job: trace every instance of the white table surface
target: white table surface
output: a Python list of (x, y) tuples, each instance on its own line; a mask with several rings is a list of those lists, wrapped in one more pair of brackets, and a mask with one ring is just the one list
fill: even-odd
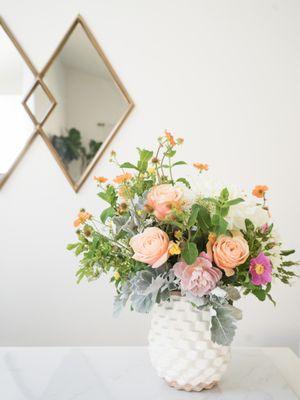
[(150, 364), (146, 348), (140, 347), (77, 347), (73, 348), (59, 347), (0, 347), (0, 400), (7, 400), (146, 400), (183, 400), (187, 399), (258, 400), (269, 400), (273, 399), (288, 400), (300, 399), (300, 360), (289, 348), (233, 348), (232, 353), (232, 360), (228, 371), (220, 383), (214, 389), (197, 393), (187, 393), (170, 388), (158, 377)]

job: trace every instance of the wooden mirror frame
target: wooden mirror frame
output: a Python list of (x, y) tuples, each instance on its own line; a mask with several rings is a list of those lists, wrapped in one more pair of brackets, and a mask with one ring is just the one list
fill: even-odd
[[(23, 59), (33, 75), (33, 81), (38, 75), (37, 71), (28, 56), (23, 49), (12, 32), (9, 28), (2, 17), (0, 15), (0, 27), (2, 27), (4, 31), (7, 35), (17, 50), (20, 55)], [(33, 131), (30, 135), (26, 142), (21, 151), (17, 156), (15, 160), (8, 170), (4, 175), (0, 181), (0, 190), (15, 169), (22, 158), (26, 152), (37, 135), (38, 132), (36, 127), (33, 127)], [(22, 104), (20, 101), (20, 107)]]
[(115, 84), (128, 103), (128, 107), (114, 127), (84, 172), (79, 180), (76, 183), (72, 178), (44, 130), (42, 124), (37, 126), (37, 130), (47, 145), (75, 192), (78, 192), (81, 187), (102, 155), (103, 155), (107, 147), (126, 119), (134, 107), (134, 103), (125, 88), (96, 39), (88, 27), (82, 16), (78, 15), (61, 41), (51, 57), (39, 75), (39, 78), (42, 82), (47, 72), (60, 53), (73, 32), (78, 25), (82, 27), (91, 43), (101, 58), (110, 73)]

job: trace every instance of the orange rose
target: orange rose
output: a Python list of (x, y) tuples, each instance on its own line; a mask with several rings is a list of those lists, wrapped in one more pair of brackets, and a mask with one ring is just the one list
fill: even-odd
[(143, 233), (138, 234), (131, 238), (129, 243), (134, 251), (133, 259), (148, 264), (152, 266), (152, 268), (157, 268), (167, 261), (169, 254), (169, 248), (170, 244), (168, 235), (163, 231), (156, 227), (150, 227), (145, 229)]
[(165, 219), (172, 210), (173, 207), (180, 207), (181, 201), (183, 195), (182, 188), (174, 186), (170, 184), (162, 184), (153, 187), (150, 191), (147, 196), (147, 206), (154, 210), (154, 213), (157, 219), (161, 220)]
[(238, 231), (232, 237), (224, 235), (219, 236), (213, 245), (213, 259), (217, 266), (225, 271), (226, 276), (232, 276), (234, 273), (234, 268), (244, 263), (247, 259), (249, 255), (249, 249), (247, 241), (243, 237)]

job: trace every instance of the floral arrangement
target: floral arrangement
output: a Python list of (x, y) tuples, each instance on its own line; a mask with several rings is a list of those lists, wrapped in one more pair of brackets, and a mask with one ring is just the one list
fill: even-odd
[(77, 272), (78, 282), (85, 278), (91, 281), (107, 273), (117, 289), (113, 308), (116, 315), (129, 301), (133, 310), (147, 313), (155, 303), (170, 300), (172, 294), (180, 294), (186, 297), (196, 309), (211, 309), (211, 339), (218, 344), (229, 345), (233, 339), (237, 320), (241, 319), (241, 311), (232, 304), (242, 296), (252, 294), (262, 301), (268, 299), (275, 303), (271, 295), (272, 282), (277, 279), (288, 285), (295, 274), (291, 267), (298, 264), (286, 258), (295, 250), (283, 250), (278, 236), (274, 230), (266, 200), (267, 186), (256, 186), (250, 196), (243, 192), (237, 193), (235, 189), (210, 183), (204, 172), (209, 168), (206, 164), (198, 163), (192, 164), (199, 173), (196, 191), (184, 177), (175, 178), (174, 168), (187, 164), (183, 161), (174, 161), (178, 146), (183, 143), (183, 139), (175, 137), (167, 131), (158, 141), (157, 152), (139, 149), (138, 163), (125, 162), (120, 164), (114, 151), (110, 159), (123, 171), (110, 182), (105, 177), (95, 177), (99, 188), (98, 196), (110, 205), (101, 213), (99, 220), (82, 208), (74, 224), (77, 229), (78, 241), (67, 247), (81, 257), (80, 266)]

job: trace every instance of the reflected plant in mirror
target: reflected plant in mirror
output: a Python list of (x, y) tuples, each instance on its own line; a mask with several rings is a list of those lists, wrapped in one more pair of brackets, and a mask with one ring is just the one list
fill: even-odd
[(73, 24), (49, 61), (41, 73), (41, 78), (52, 94), (57, 104), (41, 128), (41, 134), (56, 158), (73, 188), (77, 191), (87, 177), (93, 166), (105, 149), (113, 135), (121, 125), (132, 108), (133, 104), (122, 84), (106, 58), (103, 52), (81, 17), (77, 17)]
[(33, 125), (31, 121), (28, 117), (22, 103), (26, 93), (33, 84), (36, 71), (32, 64), (5, 23), (0, 16), (0, 107), (1, 111), (0, 118), (0, 187), (2, 186), (31, 142), (35, 134)]
[(51, 136), (51, 142), (53, 146), (62, 160), (68, 171), (69, 171), (69, 166), (72, 161), (80, 161), (80, 173), (82, 174), (89, 163), (94, 157), (101, 146), (103, 142), (97, 142), (93, 139), (91, 139), (87, 149), (82, 143), (82, 137), (81, 133), (76, 128), (72, 128), (64, 135), (59, 136), (55, 135)]

